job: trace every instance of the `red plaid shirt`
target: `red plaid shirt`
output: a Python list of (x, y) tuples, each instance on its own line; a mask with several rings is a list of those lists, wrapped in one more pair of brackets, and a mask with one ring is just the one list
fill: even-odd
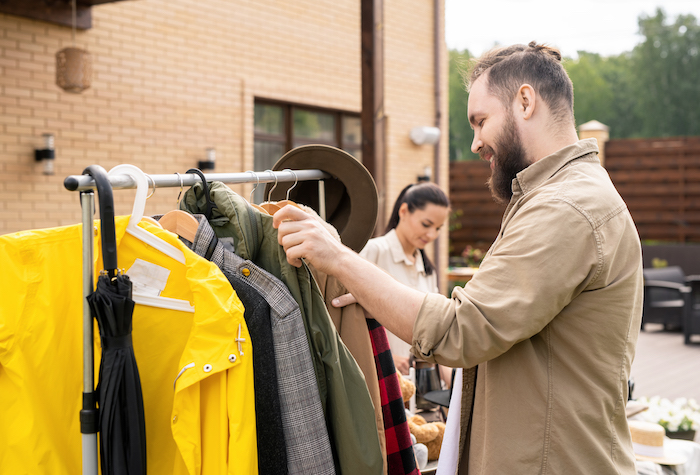
[(387, 466), (389, 475), (421, 475), (417, 467), (409, 431), (400, 384), (386, 334), (386, 329), (373, 319), (366, 319), (369, 331), (376, 363), (383, 413), (387, 454)]

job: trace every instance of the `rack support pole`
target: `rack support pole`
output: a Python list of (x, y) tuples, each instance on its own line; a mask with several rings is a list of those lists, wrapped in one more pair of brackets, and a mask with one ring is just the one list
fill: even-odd
[(80, 192), (82, 211), (83, 286), (83, 405), (80, 415), (82, 442), (82, 463), (83, 475), (98, 475), (98, 462), (97, 431), (98, 413), (94, 391), (94, 361), (93, 322), (87, 298), (93, 291), (94, 272), (93, 263), (94, 232), (93, 227), (94, 205), (94, 191)]

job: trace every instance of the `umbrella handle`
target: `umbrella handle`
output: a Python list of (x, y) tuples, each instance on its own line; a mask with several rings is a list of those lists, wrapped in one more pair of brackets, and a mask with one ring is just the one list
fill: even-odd
[(213, 209), (216, 208), (216, 204), (210, 200), (209, 188), (205, 177), (201, 170), (195, 168), (191, 168), (185, 173), (193, 173), (198, 175), (202, 183), (203, 189), (206, 205), (206, 210), (204, 214), (207, 220), (211, 219)]
[(114, 217), (114, 204), (112, 187), (107, 174), (104, 168), (98, 165), (90, 165), (82, 173), (92, 176), (95, 182), (99, 197), (99, 204), (101, 223), (102, 251), (103, 265), (111, 277), (116, 276), (117, 262), (117, 247)]

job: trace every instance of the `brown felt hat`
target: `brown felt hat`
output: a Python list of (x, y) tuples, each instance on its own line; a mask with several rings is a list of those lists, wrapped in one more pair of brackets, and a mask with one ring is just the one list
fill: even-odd
[[(281, 157), (273, 167), (273, 171), (312, 169), (319, 169), (333, 176), (325, 181), (325, 193), (326, 221), (337, 229), (343, 243), (357, 252), (363, 248), (374, 232), (378, 211), (378, 194), (375, 182), (368, 170), (350, 154), (337, 148), (326, 145), (313, 144), (300, 146), (291, 150)], [(289, 200), (306, 205), (319, 212), (318, 180), (298, 182), (289, 192)], [(287, 187), (275, 187), (270, 196), (271, 201), (285, 200), (287, 193)], [(275, 183), (267, 183), (265, 189), (266, 198)]]

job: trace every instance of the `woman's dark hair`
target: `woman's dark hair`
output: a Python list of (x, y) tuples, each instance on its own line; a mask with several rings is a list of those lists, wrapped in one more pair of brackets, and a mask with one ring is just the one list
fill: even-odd
[[(412, 213), (417, 209), (424, 209), (428, 203), (440, 206), (449, 207), (450, 203), (445, 193), (436, 184), (429, 182), (423, 182), (416, 184), (411, 184), (405, 187), (400, 193), (395, 202), (389, 221), (385, 230), (385, 234), (396, 228), (400, 220), (399, 211), (403, 203), (407, 204), (408, 210)], [(427, 256), (423, 249), (419, 249), (424, 265), (426, 275), (431, 275), (435, 269), (434, 266)]]

